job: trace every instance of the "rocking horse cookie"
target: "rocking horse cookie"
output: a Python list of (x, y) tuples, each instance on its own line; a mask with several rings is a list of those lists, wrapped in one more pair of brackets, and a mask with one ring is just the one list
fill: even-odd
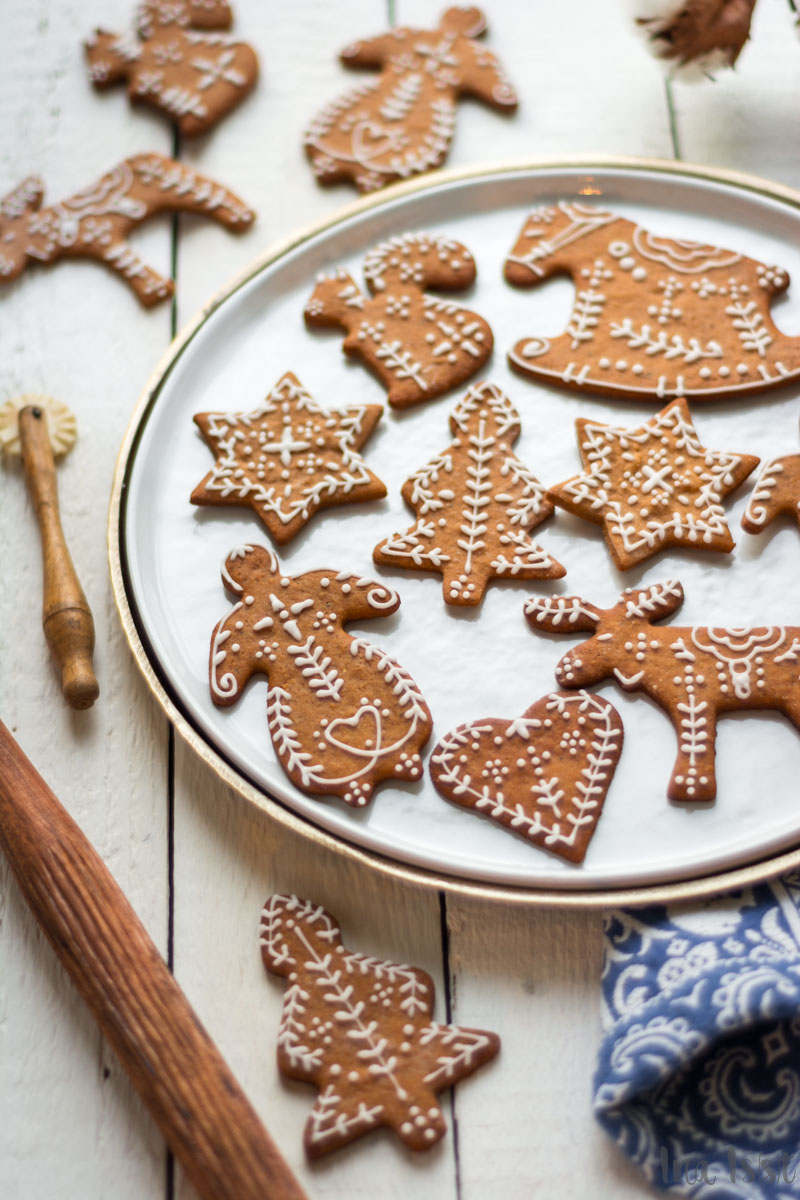
[(50, 264), (63, 257), (92, 258), (107, 265), (131, 287), (139, 301), (148, 308), (172, 296), (174, 283), (162, 277), (141, 261), (125, 239), (131, 230), (157, 213), (186, 211), (209, 216), (232, 232), (240, 232), (250, 227), (256, 215), (223, 186), (176, 161), (157, 154), (139, 154), (123, 161), (88, 189), (58, 203), (42, 208), (43, 184), (37, 177), (27, 178), (0, 201), (0, 284), (16, 279), (32, 263)]
[(376, 785), (384, 779), (418, 780), (422, 774), (420, 751), (430, 736), (433, 720), (419, 689), (404, 669), (381, 649), (344, 631), (344, 622), (392, 615), (401, 604), (398, 595), (378, 582), (336, 571), (310, 571), (292, 578), (284, 573), (270, 550), (245, 544), (230, 552), (223, 569), (223, 584), (237, 597), (235, 605), (213, 630), (210, 657), (211, 700), (221, 708), (235, 704), (252, 675), (261, 671), (269, 676), (267, 707), (268, 724), (278, 762), (295, 786), (309, 795), (337, 795), (353, 807), (368, 805)]
[(320, 276), (303, 313), (308, 327), (338, 327), (345, 330), (344, 353), (361, 359), (387, 389), (389, 405), (401, 409), (436, 398), (472, 377), (487, 362), (493, 347), (493, 332), (481, 316), (448, 300), (426, 294), (425, 287), (456, 291), (470, 286), (476, 278), (475, 262), (469, 251), (458, 241), (431, 234), (407, 233), (375, 246), (365, 257), (364, 274), (371, 295), (365, 295), (349, 274), (342, 270)]
[(95, 88), (104, 90), (126, 81), (130, 102), (151, 106), (175, 121), (182, 136), (190, 137), (205, 133), (246, 97), (258, 79), (258, 61), (252, 46), (211, 30), (228, 29), (233, 16), (229, 5), (219, 0), (206, 4), (193, 0), (149, 0), (138, 8), (138, 39), (97, 29), (85, 43), (90, 78)]
[(800, 376), (800, 337), (786, 337), (773, 323), (770, 310), (773, 298), (788, 289), (789, 275), (781, 266), (767, 266), (736, 251), (656, 234), (610, 211), (579, 202), (562, 201), (556, 205), (542, 205), (530, 214), (504, 265), (506, 281), (520, 288), (532, 287), (553, 276), (567, 274), (575, 283), (576, 297), (566, 332), (554, 338), (531, 336), (519, 340), (508, 355), (510, 364), (522, 374), (556, 386), (645, 401), (681, 395), (696, 400), (715, 400), (780, 386)]
[(800, 627), (658, 627), (654, 624), (677, 611), (685, 597), (680, 583), (670, 581), (624, 591), (615, 605), (604, 610), (577, 596), (539, 597), (527, 600), (524, 611), (531, 628), (566, 634), (588, 632), (591, 636), (562, 658), (555, 671), (560, 688), (585, 688), (611, 677), (627, 692), (642, 692), (666, 712), (678, 736), (678, 753), (667, 793), (676, 802), (710, 802), (716, 797), (715, 752), (717, 717), (727, 712), (767, 709), (782, 712), (800, 732)]
[(512, 112), (517, 106), (517, 96), (494, 55), (476, 40), (486, 31), (485, 15), (476, 7), (454, 7), (444, 13), (437, 28), (428, 31), (399, 27), (380, 35), (354, 43), (343, 51), (341, 57), (346, 66), (380, 69), (379, 78), (356, 87), (325, 107), (312, 121), (305, 135), (305, 148), (319, 182), (327, 184), (348, 180), (365, 193), (442, 165), (455, 127), (457, 101), (462, 94), (472, 96), (500, 111)]
[(385, 485), (369, 470), (358, 452), (373, 431), (383, 412), (381, 405), (355, 405), (339, 410), (324, 410), (317, 405), (294, 374), (285, 373), (258, 408), (246, 413), (212, 412), (196, 414), (194, 419), (205, 442), (215, 454), (216, 463), (192, 493), (191, 502), (197, 505), (231, 505), (251, 507), (278, 544), (289, 542), (318, 510), (335, 505), (379, 499), (386, 495)]
[(437, 572), (443, 575), (443, 595), (446, 604), (474, 606), (480, 604), (491, 579), (553, 579), (563, 577), (566, 569), (530, 538), (530, 531), (552, 515), (553, 505), (536, 477), (512, 452), (511, 447), (520, 435), (519, 414), (503, 392), (491, 383), (475, 384), (456, 406), (449, 420), (454, 439), (448, 448), (415, 473), (403, 484), (402, 497), (419, 518), (406, 532), (385, 538), (373, 551), (374, 562), (388, 566)]

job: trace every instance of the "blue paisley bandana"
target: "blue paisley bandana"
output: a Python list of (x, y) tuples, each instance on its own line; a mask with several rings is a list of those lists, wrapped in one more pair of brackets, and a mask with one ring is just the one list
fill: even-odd
[(595, 1078), (594, 1111), (599, 1122), (656, 1187), (702, 1200), (796, 1200), (800, 1195), (800, 871), (781, 879), (698, 905), (612, 911), (606, 916), (603, 982), (605, 1032)]

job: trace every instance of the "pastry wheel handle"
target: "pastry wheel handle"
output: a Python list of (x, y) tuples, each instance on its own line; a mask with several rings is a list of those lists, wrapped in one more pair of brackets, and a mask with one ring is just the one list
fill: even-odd
[(47, 642), (61, 672), (63, 693), (69, 704), (76, 709), (86, 709), (93, 704), (100, 692), (92, 662), (95, 637), (93, 618), (68, 550), (60, 519), (54, 459), (43, 409), (30, 404), (19, 412), (19, 433), (26, 477), (41, 533), (44, 579), (42, 620)]
[(306, 1200), (303, 1192), (107, 867), (0, 721), (0, 846), (34, 915), (141, 1096), (202, 1200)]

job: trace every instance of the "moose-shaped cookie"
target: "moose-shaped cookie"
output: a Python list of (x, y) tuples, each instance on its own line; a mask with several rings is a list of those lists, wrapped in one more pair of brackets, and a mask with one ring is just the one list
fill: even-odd
[(567, 331), (554, 338), (535, 336), (519, 339), (508, 356), (512, 366), (527, 376), (559, 386), (644, 401), (675, 396), (714, 400), (782, 385), (800, 376), (800, 338), (784, 336), (771, 320), (771, 300), (788, 288), (789, 276), (781, 267), (767, 266), (734, 250), (662, 236), (610, 211), (576, 201), (562, 201), (555, 205), (541, 205), (530, 214), (505, 263), (505, 278), (517, 287), (531, 287), (555, 275), (570, 275), (577, 291)]
[(253, 87), (258, 77), (258, 60), (251, 46), (210, 30), (227, 29), (233, 20), (229, 3), (213, 0), (206, 4), (182, 0), (150, 0), (139, 7), (137, 30), (140, 40), (98, 29), (85, 43), (90, 79), (98, 90), (126, 81), (130, 102), (152, 106), (175, 121), (182, 136), (190, 137), (202, 134), (240, 103)]
[(563, 688), (582, 688), (612, 677), (626, 692), (643, 692), (667, 713), (678, 735), (678, 754), (668, 789), (669, 799), (682, 802), (712, 801), (716, 795), (715, 764), (716, 725), (719, 713), (770, 708), (783, 713), (800, 731), (800, 627), (721, 628), (717, 627), (655, 627), (654, 623), (674, 613), (683, 602), (684, 592), (679, 582), (670, 581), (624, 591), (613, 608), (601, 609), (579, 597), (531, 598), (525, 604), (525, 615), (532, 628), (557, 633), (591, 632), (592, 636), (565, 655), (556, 667), (556, 679)]
[(741, 522), (743, 528), (750, 533), (760, 533), (781, 514), (788, 514), (800, 527), (800, 455), (796, 454), (773, 459), (766, 463), (757, 479)]
[(446, 290), (464, 289), (476, 280), (474, 257), (461, 243), (438, 235), (410, 232), (376, 245), (365, 257), (364, 274), (371, 296), (366, 296), (347, 272), (340, 270), (319, 277), (304, 312), (308, 327), (339, 327), (345, 330), (344, 353), (361, 359), (387, 389), (389, 405), (400, 409), (438, 397), (473, 376), (486, 362), (493, 348), (493, 332), (481, 316), (452, 302), (425, 293), (426, 286)]
[(36, 177), (27, 178), (0, 201), (0, 284), (16, 279), (32, 263), (50, 264), (63, 257), (92, 258), (107, 265), (131, 287), (140, 302), (147, 308), (173, 295), (174, 284), (143, 263), (125, 239), (131, 230), (159, 212), (190, 212), (207, 215), (234, 233), (250, 227), (256, 215), (225, 187), (172, 159), (156, 154), (140, 154), (125, 160), (102, 177), (95, 185), (57, 204), (42, 207), (43, 183)]
[(517, 106), (517, 96), (494, 55), (475, 40), (487, 30), (484, 13), (477, 7), (453, 7), (444, 12), (437, 29), (425, 30), (397, 27), (375, 37), (353, 43), (342, 52), (341, 59), (348, 67), (380, 69), (380, 77), (350, 90), (321, 110), (313, 119), (305, 135), (305, 147), (317, 178), (324, 184), (350, 180), (364, 193), (442, 165), (455, 127), (457, 102), (461, 95), (470, 95), (501, 111), (512, 112)]
[(343, 631), (344, 622), (392, 615), (400, 605), (398, 595), (380, 583), (341, 572), (318, 570), (291, 577), (283, 573), (273, 553), (264, 547), (244, 545), (233, 550), (224, 563), (223, 582), (237, 598), (233, 609), (217, 624), (212, 635), (210, 658), (211, 699), (222, 708), (234, 703), (253, 674), (261, 671), (269, 676), (268, 723), (278, 761), (295, 786), (311, 795), (337, 795), (351, 806), (362, 807), (370, 801), (375, 785), (383, 779), (418, 780), (423, 772), (419, 751), (431, 735), (432, 716), (416, 684), (401, 666), (380, 649)]

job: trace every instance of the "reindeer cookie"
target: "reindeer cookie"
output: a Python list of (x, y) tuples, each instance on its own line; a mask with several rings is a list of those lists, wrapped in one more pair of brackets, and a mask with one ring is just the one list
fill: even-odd
[(209, 216), (234, 233), (250, 227), (256, 215), (225, 187), (171, 159), (157, 154), (140, 154), (125, 160), (91, 187), (57, 204), (42, 207), (43, 183), (31, 176), (0, 201), (0, 284), (16, 279), (32, 262), (48, 265), (63, 257), (89, 257), (107, 265), (129, 285), (145, 308), (171, 297), (175, 285), (144, 264), (126, 241), (128, 232), (157, 213), (186, 211)]
[(400, 27), (347, 47), (340, 57), (347, 66), (381, 69), (380, 78), (354, 88), (321, 110), (311, 123), (305, 135), (305, 147), (318, 180), (326, 185), (348, 179), (364, 192), (374, 191), (393, 181), (428, 171), (443, 163), (455, 127), (457, 99), (462, 95), (472, 96), (503, 112), (515, 110), (517, 97), (494, 55), (474, 40), (486, 31), (486, 20), (480, 8), (448, 8), (435, 30), (418, 30)]
[(653, 624), (674, 613), (684, 600), (682, 585), (672, 581), (624, 591), (615, 606), (605, 611), (578, 597), (532, 598), (525, 604), (525, 615), (532, 628), (557, 633), (589, 632), (592, 636), (563, 657), (556, 668), (556, 678), (561, 688), (582, 688), (612, 677), (626, 692), (643, 692), (667, 713), (678, 736), (678, 754), (668, 789), (669, 799), (681, 802), (711, 801), (716, 797), (715, 752), (717, 718), (727, 712), (763, 709), (779, 710), (800, 730), (800, 627), (657, 627)]
[(258, 61), (252, 46), (206, 30), (229, 28), (233, 16), (228, 3), (212, 0), (207, 5), (194, 0), (150, 0), (138, 9), (138, 39), (97, 29), (85, 43), (90, 79), (96, 88), (105, 89), (126, 80), (129, 100), (156, 108), (175, 121), (182, 136), (192, 137), (206, 132), (244, 99), (258, 78)]
[(486, 719), (459, 726), (439, 742), (430, 757), (430, 775), (437, 790), (446, 800), (480, 813), (536, 845), (572, 863), (582, 863), (596, 826), (622, 750), (623, 730), (619, 715), (608, 701), (583, 691), (570, 694), (552, 693), (539, 700), (520, 717), (510, 720)]
[(430, 712), (418, 688), (403, 668), (380, 649), (343, 631), (344, 622), (392, 615), (400, 605), (399, 596), (381, 584), (343, 572), (311, 571), (293, 578), (282, 572), (272, 552), (263, 547), (246, 545), (233, 550), (223, 567), (223, 583), (238, 598), (231, 612), (218, 623), (212, 634), (210, 658), (211, 699), (222, 708), (234, 704), (254, 672), (268, 674), (267, 720), (278, 761), (295, 786), (310, 795), (336, 795), (355, 808), (369, 804), (374, 787), (383, 779), (418, 780), (422, 773), (420, 753), (433, 728)]
[(192, 503), (199, 505), (233, 505), (253, 508), (278, 544), (289, 542), (319, 509), (340, 504), (384, 498), (386, 486), (368, 469), (357, 451), (371, 435), (383, 411), (380, 405), (351, 406), (341, 410), (324, 410), (317, 406), (294, 374), (286, 372), (257, 409), (248, 413), (199, 413), (194, 418), (202, 436), (216, 456), (215, 465), (191, 494)]
[(309, 1159), (316, 1159), (379, 1126), (391, 1127), (410, 1150), (423, 1151), (443, 1138), (447, 1128), (436, 1094), (470, 1075), (497, 1054), (501, 1042), (494, 1033), (434, 1022), (434, 984), (423, 970), (346, 950), (335, 918), (322, 907), (294, 896), (274, 895), (263, 909), (260, 933), (263, 963), (268, 971), (288, 979), (278, 1037), (278, 1069), (287, 1077), (316, 1084), (319, 1094), (305, 1127), (304, 1144)]
[(564, 201), (533, 210), (505, 262), (505, 278), (517, 287), (531, 287), (558, 273), (571, 275), (577, 291), (567, 332), (553, 339), (537, 336), (520, 339), (508, 356), (512, 366), (525, 375), (557, 386), (646, 401), (673, 396), (712, 400), (782, 385), (800, 376), (800, 338), (784, 336), (771, 321), (771, 299), (788, 288), (789, 276), (781, 267), (768, 267), (735, 251), (655, 234), (612, 212), (581, 203)]
[(796, 454), (770, 460), (763, 468), (756, 482), (741, 523), (743, 528), (750, 533), (760, 533), (781, 514), (789, 514), (800, 527), (800, 455)]
[(705, 449), (698, 439), (685, 398), (673, 401), (638, 429), (619, 428), (584, 419), (576, 420), (580, 452), (586, 471), (548, 490), (547, 495), (554, 503), (577, 516), (601, 525), (614, 563), (624, 571), (670, 545), (728, 552), (735, 546), (724, 517), (722, 499), (736, 489), (758, 465), (759, 458)]
[(449, 447), (408, 479), (401, 490), (403, 498), (419, 517), (408, 531), (384, 539), (373, 551), (374, 562), (385, 565), (442, 573), (445, 604), (478, 606), (492, 578), (550, 579), (563, 577), (565, 569), (530, 538), (529, 532), (552, 514), (553, 506), (539, 481), (510, 450), (520, 433), (519, 415), (507, 397), (492, 383), (475, 384), (457, 405), (449, 420), (454, 439)]
[(343, 343), (344, 353), (361, 359), (387, 389), (390, 406), (404, 408), (438, 397), (468, 379), (484, 366), (492, 351), (494, 337), (486, 320), (450, 301), (425, 294), (425, 286), (446, 290), (464, 289), (473, 283), (477, 273), (472, 255), (461, 243), (437, 235), (408, 233), (377, 245), (365, 258), (364, 273), (371, 296), (365, 296), (348, 273), (342, 270), (319, 278), (304, 313), (308, 327), (340, 327), (348, 333)]

